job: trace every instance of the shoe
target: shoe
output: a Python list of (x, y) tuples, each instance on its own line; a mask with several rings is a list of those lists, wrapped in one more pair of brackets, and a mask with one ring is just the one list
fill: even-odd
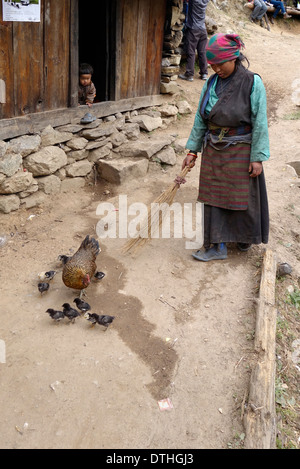
[(91, 123), (96, 120), (96, 117), (92, 116), (92, 114), (90, 113), (86, 113), (82, 119), (81, 119), (80, 123), (83, 124), (87, 124)]
[(292, 17), (292, 16), (287, 14), (286, 12), (283, 16), (285, 18), (283, 19), (288, 19)]
[(274, 18), (273, 17), (269, 17), (269, 20), (271, 24), (274, 24)]
[(262, 19), (260, 19), (260, 25), (263, 29), (264, 27), (264, 23)]
[(200, 261), (204, 261), (205, 262), (213, 260), (222, 260), (227, 258), (227, 249), (226, 244), (223, 243), (219, 246), (223, 246), (220, 249), (218, 245), (214, 245), (214, 246), (204, 251), (200, 250), (199, 250), (192, 254), (192, 256), (196, 259)]
[(249, 250), (251, 246), (251, 244), (245, 243), (237, 243), (237, 246), (240, 251), (245, 252)]
[(200, 79), (205, 80), (209, 79), (208, 78), (208, 74), (203, 74), (201, 75), (200, 73)]
[(192, 82), (193, 81), (193, 77), (191, 76), (189, 76), (184, 74), (180, 74), (177, 76), (181, 79)]

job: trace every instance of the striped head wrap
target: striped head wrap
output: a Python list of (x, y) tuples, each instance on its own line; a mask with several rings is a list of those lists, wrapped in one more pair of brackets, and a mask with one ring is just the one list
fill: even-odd
[(206, 47), (206, 52), (207, 60), (209, 64), (218, 64), (226, 62), (232, 60), (236, 59), (240, 54), (240, 49), (245, 47), (243, 42), (238, 34), (227, 34), (217, 33), (210, 38)]

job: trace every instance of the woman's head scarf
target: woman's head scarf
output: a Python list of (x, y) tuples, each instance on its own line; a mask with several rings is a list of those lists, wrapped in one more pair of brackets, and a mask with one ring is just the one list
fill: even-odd
[(218, 64), (233, 60), (240, 56), (240, 49), (245, 47), (239, 35), (235, 34), (227, 34), (217, 33), (210, 38), (206, 47), (206, 52), (207, 60), (209, 64)]

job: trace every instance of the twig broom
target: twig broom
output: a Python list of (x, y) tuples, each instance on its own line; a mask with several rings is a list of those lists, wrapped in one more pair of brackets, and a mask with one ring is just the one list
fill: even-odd
[[(147, 207), (148, 216), (140, 223), (140, 230), (135, 233), (135, 235), (126, 242), (122, 249), (124, 253), (128, 252), (132, 250), (136, 251), (150, 241), (162, 224), (164, 216), (167, 212), (167, 208), (173, 203), (176, 193), (180, 186), (181, 182), (176, 182), (176, 180), (156, 199)], [(185, 177), (194, 165), (191, 165), (184, 168), (176, 179), (178, 180), (184, 180)]]

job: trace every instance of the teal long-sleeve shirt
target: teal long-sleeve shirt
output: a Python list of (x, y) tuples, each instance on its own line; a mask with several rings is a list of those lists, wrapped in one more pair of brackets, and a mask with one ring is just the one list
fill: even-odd
[[(250, 97), (251, 107), (252, 137), (250, 159), (251, 162), (260, 162), (268, 160), (270, 156), (269, 143), (268, 123), (267, 120), (267, 101), (265, 88), (260, 76), (255, 75)], [(201, 152), (204, 137), (207, 130), (207, 126), (201, 116), (199, 110), (202, 99), (207, 87), (207, 82), (203, 85), (198, 107), (195, 117), (194, 124), (186, 145), (187, 149), (194, 152)], [(209, 113), (218, 100), (218, 98), (215, 90), (217, 81), (216, 79), (212, 86), (209, 100), (206, 107), (206, 111)]]

